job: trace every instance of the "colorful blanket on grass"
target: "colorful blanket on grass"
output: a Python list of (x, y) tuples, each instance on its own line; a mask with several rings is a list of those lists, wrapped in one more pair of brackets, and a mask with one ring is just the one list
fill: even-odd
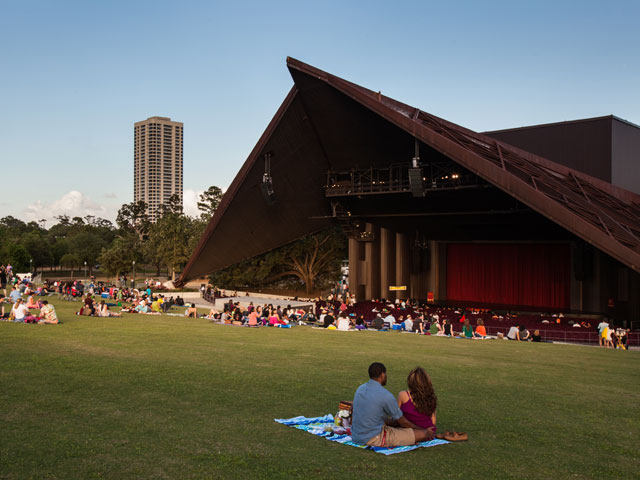
[(327, 440), (359, 448), (368, 449), (380, 454), (388, 455), (410, 451), (422, 447), (430, 447), (450, 443), (445, 440), (436, 439), (410, 446), (390, 447), (373, 447), (355, 443), (352, 441), (351, 436), (344, 434), (340, 435), (327, 430), (334, 425), (334, 417), (330, 413), (324, 416), (308, 418), (303, 416), (300, 416), (288, 419), (274, 419), (276, 422), (305, 431), (314, 435), (326, 438)]

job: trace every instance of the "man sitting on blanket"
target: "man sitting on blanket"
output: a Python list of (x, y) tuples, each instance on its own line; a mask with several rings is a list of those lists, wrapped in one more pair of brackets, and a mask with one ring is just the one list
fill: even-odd
[(369, 446), (385, 447), (406, 446), (433, 439), (434, 435), (433, 431), (429, 429), (421, 429), (404, 417), (394, 396), (383, 387), (387, 382), (386, 367), (378, 362), (373, 362), (369, 368), (370, 380), (357, 389), (353, 400), (352, 439), (355, 443), (365, 444)]

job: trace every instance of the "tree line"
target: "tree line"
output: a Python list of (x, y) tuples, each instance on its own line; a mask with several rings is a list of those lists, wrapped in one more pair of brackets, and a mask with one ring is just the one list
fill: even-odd
[[(115, 226), (111, 221), (90, 215), (83, 217), (56, 216), (57, 223), (46, 230), (44, 221), (27, 223), (10, 216), (0, 218), (0, 263), (11, 263), (15, 272), (37, 271), (47, 268), (87, 269), (90, 274), (96, 265), (100, 265), (100, 272), (114, 278), (131, 272), (133, 264), (155, 266), (158, 276), (163, 269), (173, 280), (188, 260), (209, 221), (222, 199), (223, 193), (219, 187), (211, 186), (200, 196), (198, 204), (200, 216), (192, 217), (185, 214), (178, 196), (174, 195), (155, 212), (156, 220), (152, 221), (147, 203), (140, 201), (122, 205), (118, 212)], [(316, 288), (325, 287), (339, 279), (341, 261), (346, 255), (346, 239), (340, 229), (334, 228), (301, 239), (279, 248), (229, 267), (211, 275), (211, 282), (223, 288), (253, 288), (285, 283), (292, 288), (303, 286), (309, 294)]]
[(139, 265), (154, 265), (159, 273), (162, 268), (174, 275), (188, 259), (205, 227), (220, 202), (223, 193), (219, 187), (212, 186), (201, 195), (198, 204), (200, 217), (191, 217), (185, 214), (178, 195), (174, 195), (156, 211), (156, 222), (152, 221), (147, 202), (141, 201), (123, 204), (118, 212), (115, 226), (111, 221), (90, 215), (83, 217), (55, 216), (57, 223), (48, 229), (44, 227), (45, 222), (24, 222), (11, 216), (0, 218), (0, 262), (13, 264), (13, 270), (17, 272), (37, 271), (46, 268), (65, 268), (73, 270), (85, 268), (91, 273), (98, 264), (102, 272), (114, 277), (131, 272), (134, 260)]

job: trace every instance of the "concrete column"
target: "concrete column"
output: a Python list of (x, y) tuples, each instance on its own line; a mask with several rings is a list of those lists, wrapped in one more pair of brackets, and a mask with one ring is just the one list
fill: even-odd
[(434, 298), (439, 298), (439, 287), (438, 283), (439, 279), (439, 258), (438, 251), (439, 243), (435, 241), (429, 241), (430, 269), (428, 274), (427, 291), (431, 291), (434, 292)]
[(403, 285), (407, 285), (407, 291), (397, 291), (395, 298), (402, 299), (408, 297), (410, 290), (410, 252), (408, 246), (408, 239), (406, 235), (402, 233), (396, 233), (396, 255), (395, 282), (398, 286)]
[(380, 237), (376, 226), (370, 223), (366, 223), (366, 231), (373, 232), (374, 236), (374, 241), (369, 242), (365, 242), (364, 246), (365, 250), (365, 295), (366, 299), (379, 298), (380, 296)]
[(360, 268), (361, 250), (362, 244), (354, 239), (349, 237), (348, 243), (349, 275), (349, 283), (350, 291), (355, 294), (358, 301), (363, 299), (359, 297), (361, 281), (362, 279), (360, 274), (361, 266)]
[(439, 241), (437, 251), (438, 275), (438, 287), (437, 294), (435, 298), (445, 300), (447, 299), (447, 256), (448, 252), (447, 243)]
[(380, 296), (384, 298), (396, 298), (389, 290), (389, 286), (395, 284), (395, 233), (387, 228), (380, 228)]

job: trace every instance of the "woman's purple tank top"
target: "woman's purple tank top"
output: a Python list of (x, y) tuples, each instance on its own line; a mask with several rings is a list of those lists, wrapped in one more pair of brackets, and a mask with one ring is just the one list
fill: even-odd
[(417, 411), (416, 407), (413, 403), (412, 399), (409, 399), (408, 401), (402, 404), (400, 408), (402, 411), (406, 419), (413, 423), (417, 426), (424, 429), (431, 428), (435, 430), (435, 426), (432, 421), (431, 416), (428, 416)]

